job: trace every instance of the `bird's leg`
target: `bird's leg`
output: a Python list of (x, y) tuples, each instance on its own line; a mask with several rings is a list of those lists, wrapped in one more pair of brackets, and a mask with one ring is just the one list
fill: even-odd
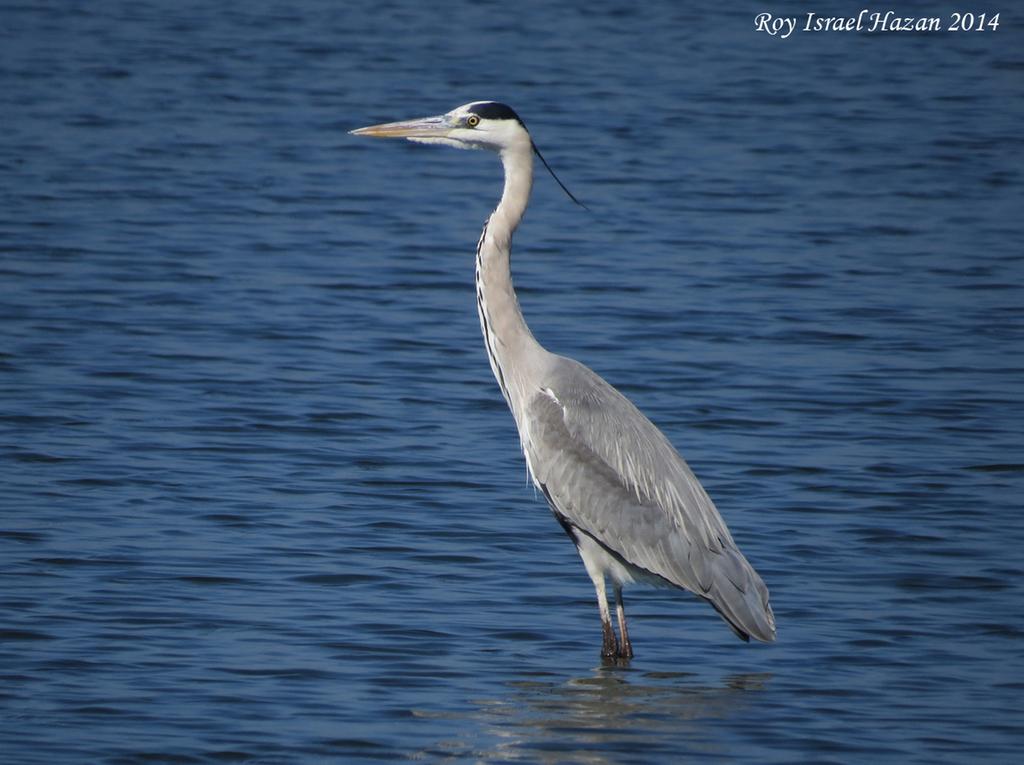
[(616, 608), (620, 639), (617, 654), (618, 658), (629, 659), (634, 656), (628, 634), (622, 594), (622, 586), (617, 583), (613, 585), (616, 604)]
[(606, 659), (616, 659), (619, 655), (619, 645), (612, 624), (610, 612), (608, 606), (603, 575), (599, 580), (595, 579), (595, 587), (597, 591), (598, 604), (601, 617), (603, 634), (602, 647), (602, 657)]
[(604, 573), (592, 565), (585, 556), (584, 563), (595, 587), (602, 624), (603, 637), (602, 644), (602, 659), (614, 659), (619, 655), (618, 644), (612, 624), (610, 612), (608, 605), (605, 583)]
[(583, 534), (572, 533), (572, 538), (576, 542), (578, 551), (595, 588), (602, 625), (602, 658), (607, 661), (616, 659), (620, 656), (619, 645), (613, 626), (607, 597), (605, 579), (605, 572), (599, 555), (600, 551), (596, 543), (589, 537)]

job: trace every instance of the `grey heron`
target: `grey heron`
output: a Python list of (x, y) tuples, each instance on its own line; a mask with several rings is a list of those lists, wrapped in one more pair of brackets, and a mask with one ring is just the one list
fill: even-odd
[[(711, 499), (686, 463), (659, 429), (616, 389), (582, 363), (549, 352), (537, 342), (523, 318), (512, 283), (510, 261), (512, 236), (524, 214), (532, 188), (534, 152), (544, 161), (520, 117), (506, 104), (478, 100), (438, 116), (376, 125), (351, 131), (355, 135), (408, 140), (465, 149), (486, 149), (498, 152), (504, 168), (504, 188), (498, 205), (486, 221), (476, 249), (476, 289), (479, 318), (492, 371), (515, 420), (531, 480), (543, 494), (559, 523), (574, 543), (596, 590), (603, 632), (602, 657), (612, 660), (633, 657), (622, 597), (623, 584), (641, 582), (686, 589), (709, 603), (742, 640), (774, 641), (776, 630), (767, 587), (737, 546)], [(619, 636), (615, 635), (605, 581), (610, 579), (615, 602)]]

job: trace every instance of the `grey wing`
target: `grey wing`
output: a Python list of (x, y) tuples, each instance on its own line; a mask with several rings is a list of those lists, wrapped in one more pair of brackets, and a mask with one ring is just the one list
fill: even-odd
[(717, 510), (697, 478), (662, 433), (627, 399), (590, 369), (570, 359), (558, 357), (543, 379), (542, 384), (527, 401), (524, 413), (528, 427), (524, 447), (535, 479), (562, 520), (591, 537), (620, 560), (654, 577), (708, 599), (740, 636), (772, 641), (776, 631), (765, 584), (737, 547)]

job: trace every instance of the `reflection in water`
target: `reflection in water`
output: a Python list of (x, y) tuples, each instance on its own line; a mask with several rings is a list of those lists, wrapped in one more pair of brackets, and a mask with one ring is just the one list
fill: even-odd
[[(692, 673), (651, 672), (642, 674), (606, 667), (596, 669), (592, 675), (567, 681), (526, 680), (509, 682), (510, 693), (504, 698), (475, 701), (477, 709), (469, 715), (467, 730), (473, 730), (474, 741), (449, 742), (443, 747), (450, 752), (470, 750), (475, 758), (485, 761), (532, 759), (542, 762), (573, 762), (590, 763), (621, 762), (631, 754), (639, 761), (654, 754), (691, 755), (721, 755), (728, 751), (725, 742), (717, 741), (716, 727), (707, 721), (731, 719), (749, 703), (751, 693), (763, 690), (772, 677), (770, 673), (734, 675), (725, 679), (720, 687), (698, 684)], [(671, 740), (676, 748), (669, 752), (663, 747)], [(687, 750), (679, 751), (679, 741), (685, 741)]]

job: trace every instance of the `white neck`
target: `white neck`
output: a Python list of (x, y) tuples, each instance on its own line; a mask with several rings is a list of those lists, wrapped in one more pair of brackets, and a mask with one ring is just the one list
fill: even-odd
[(523, 318), (511, 280), (510, 261), (512, 235), (522, 218), (527, 205), (532, 185), (532, 152), (527, 143), (502, 150), (501, 157), (505, 173), (504, 189), (500, 202), (486, 223), (477, 248), (476, 269), (477, 301), (482, 330), (492, 369), (507, 402), (517, 418), (514, 402), (524, 400), (525, 384), (535, 365), (547, 354), (534, 338)]

